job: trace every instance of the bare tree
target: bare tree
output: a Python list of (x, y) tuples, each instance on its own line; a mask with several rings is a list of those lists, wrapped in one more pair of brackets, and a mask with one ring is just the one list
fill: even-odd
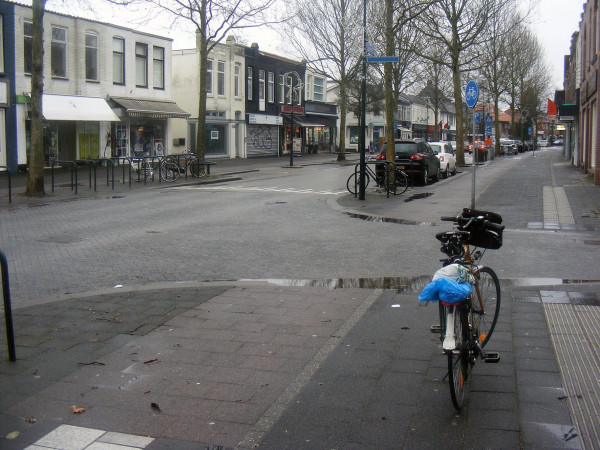
[[(464, 146), (463, 103), (462, 96), (463, 86), (461, 78), (462, 73), (479, 67), (481, 59), (481, 46), (488, 38), (485, 32), (490, 18), (499, 15), (507, 4), (515, 3), (515, 0), (439, 0), (419, 16), (418, 26), (425, 39), (427, 46), (415, 46), (415, 51), (427, 59), (449, 67), (453, 78), (453, 95), (456, 109), (457, 127), (457, 163), (464, 164)], [(439, 54), (430, 51), (439, 46), (445, 50), (440, 58)], [(434, 43), (438, 45), (429, 45)]]
[(361, 20), (362, 0), (301, 0), (296, 3), (296, 13), (286, 26), (285, 34), (295, 49), (306, 62), (308, 66), (337, 83), (339, 87), (338, 104), (340, 108), (340, 127), (338, 160), (345, 160), (345, 153), (346, 115), (348, 108), (348, 89), (360, 70), (360, 65), (362, 53), (362, 25)]
[(31, 147), (28, 162), (28, 172), (26, 190), (26, 195), (31, 196), (40, 196), (45, 194), (44, 185), (44, 175), (43, 171), (44, 163), (43, 132), (42, 102), (43, 84), (43, 20), (45, 9), (46, 0), (33, 0), (32, 5), (33, 18), (32, 23), (32, 63), (31, 86)]

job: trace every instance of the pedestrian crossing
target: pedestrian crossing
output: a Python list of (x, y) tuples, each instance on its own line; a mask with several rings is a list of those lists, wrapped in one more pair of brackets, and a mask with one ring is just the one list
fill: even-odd
[(297, 194), (314, 195), (337, 196), (348, 192), (345, 190), (323, 190), (305, 189), (293, 188), (271, 187), (249, 186), (235, 186), (227, 185), (229, 186), (222, 185), (224, 186), (213, 185), (215, 186), (182, 186), (173, 189), (186, 190), (222, 191), (239, 192), (269, 192), (278, 193)]

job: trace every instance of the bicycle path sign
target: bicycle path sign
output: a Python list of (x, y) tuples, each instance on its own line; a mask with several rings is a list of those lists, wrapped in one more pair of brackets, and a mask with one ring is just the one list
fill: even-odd
[(465, 99), (466, 103), (469, 108), (474, 108), (477, 103), (479, 92), (479, 88), (477, 82), (471, 79), (467, 84), (465, 92)]

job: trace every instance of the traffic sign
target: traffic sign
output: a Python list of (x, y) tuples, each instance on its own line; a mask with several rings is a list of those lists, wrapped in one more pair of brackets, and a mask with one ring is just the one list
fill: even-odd
[(475, 114), (475, 121), (477, 124), (481, 123), (481, 113), (480, 111), (476, 111)]
[(367, 57), (367, 62), (372, 63), (384, 63), (388, 62), (397, 63), (399, 62), (399, 57), (397, 56), (382, 56), (378, 57), (372, 56), (371, 57)]
[(493, 117), (490, 115), (486, 115), (485, 119), (485, 123), (490, 125), (493, 124)]
[(479, 88), (477, 82), (471, 79), (467, 84), (465, 92), (465, 100), (468, 107), (474, 108), (477, 103), (479, 92)]

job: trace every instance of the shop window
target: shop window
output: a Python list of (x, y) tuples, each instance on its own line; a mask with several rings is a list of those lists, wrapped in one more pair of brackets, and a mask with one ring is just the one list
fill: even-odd
[(207, 94), (212, 94), (213, 90), (213, 61), (211, 60), (207, 60), (207, 73), (206, 88)]
[(153, 49), (153, 87), (156, 89), (165, 89), (164, 64), (164, 48), (155, 46)]
[(205, 145), (205, 153), (208, 155), (226, 155), (226, 138), (225, 134), (226, 126), (218, 124), (206, 124)]
[(217, 93), (220, 97), (225, 95), (225, 62), (223, 61), (218, 61), (217, 66)]
[(349, 143), (352, 144), (358, 144), (359, 136), (359, 127), (355, 126), (350, 126), (349, 129)]
[(96, 33), (88, 32), (85, 35), (85, 58), (86, 76), (86, 80), (98, 81), (98, 36)]
[(113, 84), (125, 84), (125, 39), (115, 37), (113, 40)]
[(268, 76), (268, 102), (270, 103), (274, 103), (274, 73), (269, 71)]
[(239, 99), (240, 94), (240, 90), (239, 86), (240, 80), (241, 65), (236, 63), (234, 69), (234, 96)]
[(253, 100), (252, 90), (253, 84), (253, 71), (252, 67), (248, 67), (247, 70), (247, 99), (251, 101), (252, 100)]
[(52, 27), (51, 56), (51, 75), (54, 77), (67, 77), (67, 30), (64, 28), (53, 26)]
[(313, 90), (314, 100), (317, 101), (324, 101), (324, 82), (325, 82), (324, 78), (316, 77), (314, 77), (314, 86)]
[(135, 48), (135, 56), (136, 78), (136, 87), (148, 87), (148, 48), (147, 44), (140, 43), (136, 43)]
[(32, 22), (28, 21), (24, 21), (24, 72), (27, 74), (31, 74), (32, 70), (32, 44), (33, 26)]

